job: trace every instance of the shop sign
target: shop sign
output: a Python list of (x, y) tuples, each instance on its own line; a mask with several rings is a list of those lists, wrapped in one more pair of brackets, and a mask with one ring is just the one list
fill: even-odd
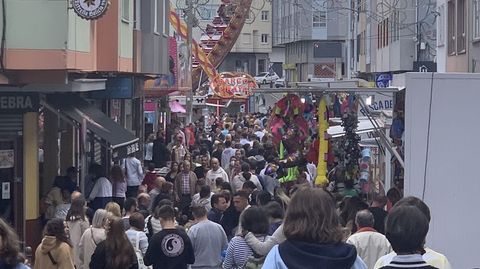
[(72, 5), (73, 9), (78, 16), (84, 19), (89, 20), (93, 20), (97, 19), (103, 15), (107, 10), (108, 9), (109, 1), (107, 0), (72, 0)]
[(211, 84), (213, 91), (217, 97), (228, 99), (232, 99), (236, 98), (243, 99), (247, 98), (253, 94), (253, 89), (258, 88), (258, 86), (253, 77), (248, 74), (240, 72), (225, 72), (219, 74), (214, 80)]
[(0, 93), (0, 113), (5, 113), (28, 112), (37, 112), (39, 108), (39, 98), (38, 94), (31, 94), (9, 93)]
[(381, 73), (376, 75), (376, 80), (375, 80), (377, 88), (385, 88), (389, 87), (391, 82), (393, 78), (391, 73)]

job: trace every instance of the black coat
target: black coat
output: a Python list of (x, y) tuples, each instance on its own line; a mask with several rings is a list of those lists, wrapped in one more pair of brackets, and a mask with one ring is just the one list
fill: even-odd
[(153, 161), (155, 165), (155, 167), (160, 168), (162, 168), (167, 166), (167, 162), (170, 161), (170, 156), (171, 154), (163, 140), (164, 139), (155, 139), (153, 143)]

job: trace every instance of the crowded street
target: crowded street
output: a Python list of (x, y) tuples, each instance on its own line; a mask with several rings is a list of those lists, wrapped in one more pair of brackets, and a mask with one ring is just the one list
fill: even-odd
[(0, 269), (382, 269), (405, 268), (428, 269), (480, 269), (477, 259), (480, 215), (474, 210), (461, 210), (472, 204), (478, 188), (478, 113), (474, 112), (480, 97), (477, 63), (480, 56), (480, 0), (429, 0), (422, 1), (348, 0), (100, 0), (36, 1), (0, 0)]

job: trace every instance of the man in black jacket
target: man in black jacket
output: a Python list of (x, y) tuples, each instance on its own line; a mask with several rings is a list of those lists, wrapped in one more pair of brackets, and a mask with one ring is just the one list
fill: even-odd
[(153, 162), (155, 163), (155, 167), (160, 168), (166, 167), (167, 165), (167, 161), (171, 160), (170, 159), (170, 154), (171, 154), (166, 145), (165, 142), (164, 138), (162, 136), (161, 132), (157, 132), (157, 138), (154, 140), (153, 145)]

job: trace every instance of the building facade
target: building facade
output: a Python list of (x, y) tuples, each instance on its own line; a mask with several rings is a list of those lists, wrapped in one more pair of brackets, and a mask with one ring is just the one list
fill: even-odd
[[(272, 3), (269, 1), (252, 1), (252, 5), (249, 13), (248, 18), (236, 43), (219, 68), (221, 72), (233, 71), (244, 72), (254, 75), (258, 73), (268, 71), (270, 67), (270, 57), (272, 53)], [(211, 0), (207, 3), (196, 7), (196, 17), (199, 25), (193, 29), (193, 39), (205, 41), (209, 39), (215, 39), (214, 35), (209, 36), (207, 33), (207, 28), (215, 18), (221, 4), (221, 0)]]
[(89, 164), (96, 163), (101, 164), (107, 175), (111, 163), (117, 163), (129, 153), (139, 153), (143, 136), (143, 93), (145, 81), (152, 76), (168, 73), (168, 26), (167, 21), (168, 1), (112, 0), (97, 0), (93, 2), (95, 12), (102, 7), (108, 7), (97, 14), (82, 8), (83, 1), (25, 1), (6, 0), (5, 10), (0, 10), (0, 16), (4, 16), (5, 25), (0, 19), (4, 49), (1, 55), (0, 86), (0, 154), (6, 161), (0, 165), (0, 180), (3, 188), (0, 214), (15, 227), (26, 246), (37, 247), (41, 234), (40, 200), (50, 189), (55, 177), (65, 172), (66, 168), (74, 165), (80, 172), (76, 178), (81, 190), (87, 192), (85, 181)]
[(274, 36), (274, 46), (284, 46), (285, 50), (285, 62), (283, 66), (286, 80), (290, 82), (299, 81), (306, 81), (316, 78), (332, 80), (333, 79), (342, 77), (344, 73), (344, 66), (346, 53), (347, 23), (346, 17), (340, 12), (329, 6), (330, 1), (287, 1), (273, 0), (272, 3), (275, 15), (273, 28)]

